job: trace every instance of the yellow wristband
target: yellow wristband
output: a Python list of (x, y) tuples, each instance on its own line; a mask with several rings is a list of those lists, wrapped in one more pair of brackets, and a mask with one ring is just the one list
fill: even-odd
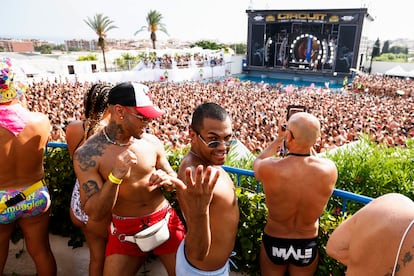
[(111, 173), (113, 172), (110, 172), (109, 176), (108, 174), (108, 180), (113, 183), (118, 185), (122, 183), (123, 180), (116, 177)]

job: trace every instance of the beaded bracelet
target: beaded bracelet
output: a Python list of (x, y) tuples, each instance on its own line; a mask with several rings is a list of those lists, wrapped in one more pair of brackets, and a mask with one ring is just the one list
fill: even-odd
[(123, 180), (114, 176), (111, 171), (110, 174), (108, 176), (108, 180), (113, 183), (117, 185), (120, 185), (121, 184)]

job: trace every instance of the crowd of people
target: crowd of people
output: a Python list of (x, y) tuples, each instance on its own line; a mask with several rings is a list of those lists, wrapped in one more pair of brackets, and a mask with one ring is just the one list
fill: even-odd
[[(414, 136), (414, 101), (413, 80), (371, 75), (373, 76), (356, 76), (349, 87), (332, 89), (313, 86), (305, 87), (295, 87), (292, 91), (283, 86), (241, 81), (237, 79), (230, 79), (212, 82), (145, 82), (150, 87), (153, 100), (167, 113), (162, 119), (154, 120), (146, 131), (155, 135), (172, 149), (188, 145), (187, 136), (191, 110), (200, 103), (207, 101), (213, 101), (225, 107), (233, 118), (236, 137), (242, 143), (253, 153), (259, 153), (275, 139), (278, 124), (285, 123), (287, 105), (305, 105), (308, 111), (317, 117), (322, 123), (322, 135), (315, 147), (317, 153), (332, 149), (359, 139), (361, 133), (369, 134), (374, 141), (391, 146), (405, 146), (406, 139)], [(46, 80), (32, 84), (28, 92), (28, 104), (30, 110), (48, 114), (52, 125), (51, 141), (65, 142), (65, 127), (72, 120), (80, 119), (82, 112), (82, 97), (92, 84), (87, 82), (75, 83), (60, 79), (53, 81)], [(404, 91), (405, 95), (397, 94), (398, 90)]]

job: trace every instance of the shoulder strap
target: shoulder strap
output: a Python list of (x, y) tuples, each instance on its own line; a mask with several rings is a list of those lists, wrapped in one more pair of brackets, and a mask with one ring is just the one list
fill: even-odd
[(406, 236), (408, 233), (410, 229), (414, 223), (414, 218), (407, 227), (404, 233), (400, 242), (400, 244), (397, 253), (396, 257), (392, 274), (392, 276), (396, 275), (395, 274), (398, 262), (398, 258), (400, 254), (401, 249)]

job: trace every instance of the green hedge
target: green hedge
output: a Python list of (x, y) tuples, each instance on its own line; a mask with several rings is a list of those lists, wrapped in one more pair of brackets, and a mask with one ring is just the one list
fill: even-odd
[(69, 246), (75, 247), (81, 247), (85, 239), (81, 230), (72, 224), (69, 213), (70, 204), (72, 192), (76, 178), (73, 168), (72, 161), (67, 148), (49, 148), (49, 150), (45, 157), (45, 179), (48, 185), (52, 200), (51, 209), (50, 233), (60, 235), (66, 237), (70, 237), (69, 242)]
[[(403, 194), (414, 200), (414, 139), (407, 140), (407, 147), (387, 147), (383, 145), (372, 142), (369, 136), (363, 135), (359, 141), (347, 148), (328, 155), (335, 163), (338, 169), (338, 179), (335, 188), (374, 198), (387, 193), (395, 192)], [(347, 206), (348, 213), (353, 213), (361, 207), (361, 203), (349, 202)], [(343, 206), (337, 202), (329, 207)]]
[[(336, 188), (367, 196), (374, 197), (391, 192), (398, 192), (404, 194), (413, 199), (414, 167), (414, 141), (410, 140), (406, 148), (386, 148), (370, 142), (368, 137), (362, 137), (361, 141), (354, 146), (326, 156), (335, 162), (338, 168), (339, 175)], [(243, 272), (249, 275), (259, 275), (259, 251), (262, 233), (266, 220), (267, 211), (263, 193), (256, 193), (256, 179), (249, 177), (241, 177), (241, 187), (236, 189), (239, 203), (240, 215), (239, 229), (234, 250), (236, 254), (232, 259), (237, 267), (231, 270)], [(78, 247), (83, 245), (84, 238), (80, 230), (72, 224), (69, 215), (70, 198), (75, 178), (70, 157), (66, 148), (52, 148), (47, 154), (45, 160), (46, 179), (51, 193), (52, 200), (50, 232), (61, 236), (70, 237), (68, 246)], [(345, 275), (345, 267), (326, 255), (325, 246), (331, 232), (344, 220), (344, 216), (337, 211), (342, 209), (342, 201), (336, 197), (332, 197), (324, 214), (320, 219), (320, 227), (319, 242), (321, 246), (320, 255), (320, 263), (316, 275)], [(167, 149), (168, 157), (173, 169), (177, 170), (181, 160), (188, 149), (173, 151)], [(236, 161), (229, 161), (227, 165), (240, 168), (251, 169), (253, 160), (240, 160)], [(348, 202), (348, 214), (352, 214), (363, 205), (355, 203)], [(173, 206), (179, 211), (179, 207), (173, 194), (166, 194)], [(22, 235), (15, 234), (15, 240)], [(231, 176), (236, 183), (235, 174)], [(230, 160), (234, 157), (230, 155)]]

